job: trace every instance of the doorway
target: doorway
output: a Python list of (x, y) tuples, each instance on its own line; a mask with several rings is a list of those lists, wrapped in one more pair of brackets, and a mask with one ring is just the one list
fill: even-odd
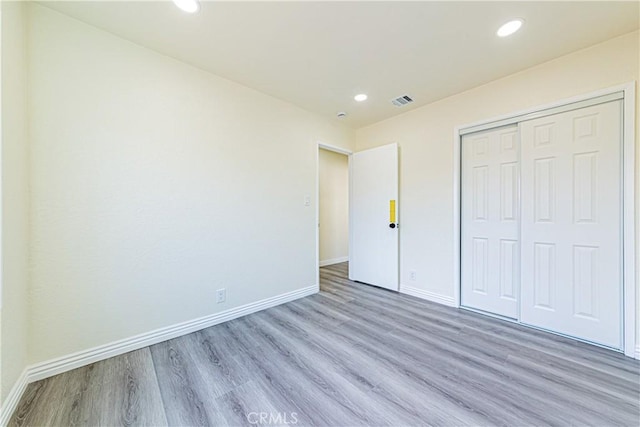
[[(399, 287), (398, 226), (398, 184), (399, 168), (398, 145), (393, 143), (355, 153), (318, 142), (317, 159), (317, 224), (316, 233), (317, 283), (319, 288), (320, 267), (349, 261), (348, 275), (350, 280), (397, 291)], [(348, 160), (346, 174), (344, 168), (344, 157)], [(338, 171), (337, 178), (332, 173)], [(342, 248), (340, 253), (335, 248)], [(346, 199), (346, 209), (343, 204)]]
[(324, 147), (319, 145), (318, 152), (318, 238), (319, 243), (318, 254), (318, 266), (322, 267), (347, 262), (349, 258), (349, 158), (348, 154)]

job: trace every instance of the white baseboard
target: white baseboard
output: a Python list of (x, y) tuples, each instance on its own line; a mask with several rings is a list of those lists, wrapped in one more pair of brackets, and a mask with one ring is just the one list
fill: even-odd
[(36, 381), (102, 360), (197, 331), (224, 322), (231, 320), (284, 303), (316, 293), (318, 288), (315, 285), (227, 310), (214, 314), (173, 325), (107, 344), (30, 366), (28, 370), (28, 382)]
[(332, 259), (322, 260), (319, 262), (319, 266), (322, 267), (340, 263), (346, 262), (350, 259), (348, 258), (350, 257), (346, 256), (344, 257), (334, 258)]
[(124, 339), (29, 366), (25, 370), (12, 389), (5, 404), (2, 408), (2, 413), (0, 419), (0, 426), (5, 426), (23, 394), (27, 384), (47, 378), (80, 367), (181, 336), (272, 307), (317, 293), (319, 288), (315, 285), (251, 303), (210, 315), (162, 328)]
[(639, 359), (640, 361), (640, 344), (638, 345), (637, 345), (635, 349), (635, 353), (634, 357), (635, 359)]
[(0, 426), (4, 427), (8, 425), (10, 418), (17, 407), (20, 400), (28, 384), (28, 371), (25, 369), (13, 386), (4, 402), (0, 408)]
[(439, 294), (405, 285), (400, 285), (400, 293), (402, 293), (433, 302), (445, 305), (447, 306), (456, 307), (455, 301), (453, 297), (448, 296), (444, 296)]

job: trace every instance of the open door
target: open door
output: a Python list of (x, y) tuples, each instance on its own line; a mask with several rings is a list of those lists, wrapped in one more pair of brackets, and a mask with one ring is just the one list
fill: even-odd
[(399, 286), (398, 229), (397, 219), (398, 213), (398, 147), (396, 143), (383, 146), (355, 153), (352, 155), (350, 179), (351, 183), (350, 200), (350, 250), (349, 279), (397, 291)]

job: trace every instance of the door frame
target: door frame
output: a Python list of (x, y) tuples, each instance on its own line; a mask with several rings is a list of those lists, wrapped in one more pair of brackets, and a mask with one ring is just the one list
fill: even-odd
[[(322, 149), (347, 156), (349, 179), (349, 203), (350, 205), (351, 189), (351, 177), (352, 157), (353, 151), (317, 140), (315, 146), (316, 154), (316, 178), (315, 201), (315, 222), (316, 258), (316, 283), (317, 291), (319, 291), (320, 279), (320, 238), (319, 234), (320, 208), (320, 151)], [(349, 225), (349, 247), (351, 240), (351, 220), (351, 210), (349, 207), (349, 217), (348, 221)], [(351, 258), (351, 252), (349, 249), (349, 261)]]
[(640, 359), (640, 343), (636, 343), (637, 329), (636, 318), (637, 309), (636, 298), (640, 293), (636, 272), (635, 181), (636, 172), (635, 159), (636, 99), (635, 80), (624, 84), (538, 106), (496, 117), (454, 127), (453, 185), (454, 215), (454, 299), (456, 307), (460, 307), (461, 293), (461, 178), (461, 151), (462, 135), (471, 128), (479, 128), (484, 126), (501, 125), (522, 121), (524, 116), (542, 112), (550, 109), (562, 107), (617, 93), (623, 91), (622, 155), (623, 205), (622, 232), (623, 246), (622, 267), (623, 283), (623, 351), (626, 356)]

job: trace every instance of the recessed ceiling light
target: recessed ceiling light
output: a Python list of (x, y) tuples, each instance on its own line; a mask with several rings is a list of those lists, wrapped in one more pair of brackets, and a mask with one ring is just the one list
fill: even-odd
[(179, 8), (184, 11), (188, 13), (194, 13), (199, 11), (200, 7), (199, 1), (197, 0), (173, 0), (174, 4)]
[(522, 26), (524, 21), (521, 19), (516, 19), (508, 22), (504, 24), (498, 29), (497, 34), (500, 37), (505, 37), (510, 35), (518, 31)]
[(362, 102), (366, 100), (368, 98), (366, 94), (358, 94), (353, 98), (358, 102)]

